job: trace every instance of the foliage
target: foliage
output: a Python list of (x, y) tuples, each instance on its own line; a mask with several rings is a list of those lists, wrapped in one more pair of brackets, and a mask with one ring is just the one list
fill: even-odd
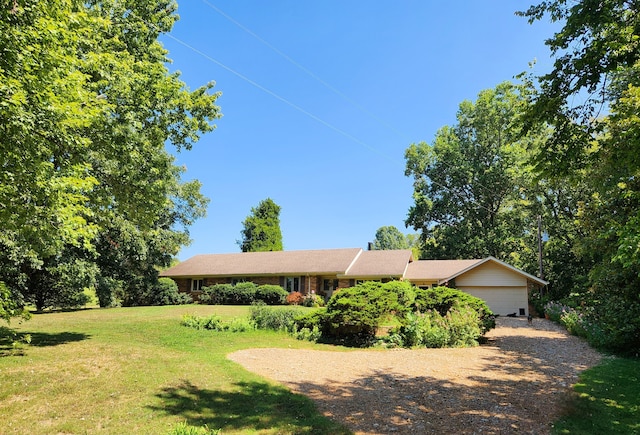
[(286, 303), (289, 305), (302, 305), (302, 304), (304, 300), (304, 296), (303, 294), (299, 292), (295, 291), (290, 293), (286, 296)]
[(97, 2), (41, 2), (26, 0), (0, 9), (0, 158), (0, 271), (0, 277), (16, 296), (20, 294), (40, 308), (80, 305), (85, 283), (96, 281), (105, 305), (142, 303), (138, 296), (147, 295), (158, 279), (155, 266), (165, 266), (188, 240), (187, 227), (204, 214), (207, 201), (199, 192), (199, 182), (181, 182), (183, 168), (176, 166), (165, 145), (189, 150), (199, 136), (214, 129), (211, 122), (220, 116), (212, 83), (190, 92), (176, 74), (167, 72), (167, 54), (158, 41), (160, 34), (169, 32), (176, 18), (175, 3), (144, 1), (124, 3), (112, 0)]
[(455, 302), (445, 315), (441, 315), (437, 310), (428, 310), (424, 312), (407, 313), (401, 326), (391, 331), (391, 342), (407, 347), (426, 347), (430, 348), (453, 347), (463, 347), (476, 346), (483, 333), (480, 325), (478, 312), (469, 306)]
[(442, 316), (444, 316), (455, 307), (462, 309), (469, 308), (478, 314), (478, 325), (483, 335), (489, 330), (495, 328), (495, 317), (490, 309), (483, 300), (466, 293), (459, 290), (441, 286), (429, 289), (417, 289), (414, 305), (415, 310), (419, 312), (425, 312), (431, 310), (435, 310)]
[(406, 223), (422, 233), (425, 257), (433, 259), (481, 258), (491, 255), (497, 258), (508, 259), (517, 266), (523, 266), (519, 258), (533, 255), (530, 247), (536, 245), (526, 241), (534, 224), (522, 196), (533, 185), (530, 172), (526, 167), (527, 145), (537, 140), (537, 131), (522, 137), (519, 116), (524, 110), (528, 89), (506, 82), (493, 89), (482, 91), (475, 102), (465, 101), (460, 104), (455, 125), (440, 128), (432, 145), (424, 142), (413, 144), (405, 151), (406, 175), (414, 178), (414, 205), (410, 208)]
[(287, 307), (283, 308), (279, 307), (271, 307), (261, 304), (255, 304), (251, 306), (251, 320), (258, 329), (268, 329), (278, 331), (294, 332), (294, 319), (303, 312), (299, 308), (291, 307)]
[(302, 302), (302, 305), (306, 307), (321, 307), (325, 305), (325, 301), (323, 300), (325, 299), (320, 296), (315, 294), (311, 294), (305, 296)]
[(240, 282), (234, 285), (232, 284), (216, 284), (212, 286), (203, 287), (202, 292), (199, 298), (202, 303), (217, 305), (249, 305), (255, 302), (262, 302), (268, 305), (281, 305), (285, 303), (285, 299), (288, 294), (282, 287), (274, 285), (265, 285), (257, 286), (252, 282)]
[[(640, 303), (640, 251), (638, 243), (640, 239), (640, 162), (638, 151), (640, 135), (640, 80), (640, 21), (637, 3), (617, 0), (571, 2), (556, 0), (541, 3), (520, 13), (532, 22), (548, 16), (554, 21), (562, 22), (562, 29), (546, 41), (556, 58), (552, 71), (540, 77), (525, 116), (526, 126), (536, 128), (541, 122), (552, 126), (552, 133), (533, 153), (537, 176), (554, 179), (558, 183), (573, 187), (581, 180), (577, 204), (571, 206), (574, 219), (566, 226), (573, 244), (572, 249), (564, 251), (570, 261), (568, 272), (577, 264), (580, 278), (570, 290), (580, 292), (585, 305), (591, 309), (589, 316), (597, 325), (609, 348), (617, 352), (640, 352), (640, 325), (637, 319)], [(556, 300), (567, 294), (553, 294)]]
[(234, 318), (228, 322), (223, 322), (219, 316), (214, 315), (205, 317), (187, 314), (182, 317), (181, 325), (199, 330), (227, 331), (232, 332), (245, 332), (254, 329), (253, 325), (247, 320), (239, 318)]
[(193, 302), (193, 299), (188, 294), (179, 292), (177, 284), (171, 278), (160, 278), (156, 287), (154, 288), (150, 298), (149, 305), (171, 305), (188, 304)]
[[(407, 294), (412, 291), (410, 284), (406, 283), (391, 282), (383, 284), (378, 282), (367, 281), (350, 288), (342, 289), (334, 294), (328, 303), (324, 319), (326, 323), (325, 330), (328, 335), (341, 339), (352, 340), (357, 343), (366, 343), (372, 340), (381, 321), (390, 315), (401, 315), (408, 310), (408, 306), (403, 304), (407, 298)], [(398, 292), (398, 288), (403, 288), (407, 291), (403, 293)]]
[(409, 239), (394, 226), (384, 226), (379, 228), (376, 232), (373, 244), (373, 250), (387, 250), (410, 249)]
[(283, 251), (283, 247), (279, 216), (281, 208), (271, 198), (267, 198), (259, 203), (257, 207), (252, 207), (251, 213), (243, 222), (242, 239), (237, 242), (243, 252)]
[(255, 301), (261, 301), (269, 305), (283, 305), (286, 301), (288, 294), (289, 293), (280, 286), (276, 285), (261, 285), (256, 288), (255, 297)]
[(326, 326), (325, 315), (326, 317), (326, 308), (322, 307), (306, 313), (302, 313), (295, 317), (294, 320), (295, 329), (298, 330), (306, 329), (311, 330), (317, 329), (323, 332)]
[(176, 427), (171, 430), (168, 435), (219, 435), (223, 432), (221, 430), (217, 430), (211, 429), (206, 425), (199, 427), (189, 425), (185, 422), (182, 423), (179, 423)]
[(27, 320), (30, 316), (29, 312), (17, 302), (17, 298), (12, 297), (10, 289), (0, 280), (0, 318), (6, 322), (9, 323), (12, 318), (18, 317)]
[(612, 358), (607, 358), (599, 365), (586, 370), (580, 374), (579, 382), (574, 387), (575, 393), (567, 407), (568, 412), (558, 421), (554, 422), (554, 433), (561, 434), (569, 433), (582, 434), (600, 433), (615, 434), (636, 434), (640, 429), (640, 425), (637, 417), (640, 406), (640, 360), (636, 359)]

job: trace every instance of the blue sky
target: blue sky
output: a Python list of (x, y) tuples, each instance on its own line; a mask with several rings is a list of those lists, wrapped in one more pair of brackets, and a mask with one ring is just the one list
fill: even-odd
[(190, 150), (177, 154), (177, 164), (187, 166), (186, 179), (200, 179), (203, 193), (211, 200), (207, 215), (190, 228), (192, 243), (178, 254), (181, 260), (200, 253), (237, 253), (242, 222), (259, 202), (269, 196), (282, 208), (280, 218), (285, 250), (365, 247), (380, 226), (394, 225), (406, 234), (414, 231), (403, 224), (412, 201), (412, 181), (404, 175), (404, 151), (412, 142), (431, 142), (440, 127), (454, 123), (459, 102), (475, 99), (478, 93), (529, 69), (528, 63), (536, 59), (535, 74), (550, 71), (551, 61), (544, 42), (558, 27), (544, 21), (531, 25), (513, 14), (531, 3), (509, 0), (432, 2), (428, 1), (333, 1), (183, 0), (178, 2), (180, 19), (162, 41), (173, 62), (168, 68), (181, 72), (181, 78), (192, 89), (214, 80), (223, 117), (213, 132), (206, 135)]

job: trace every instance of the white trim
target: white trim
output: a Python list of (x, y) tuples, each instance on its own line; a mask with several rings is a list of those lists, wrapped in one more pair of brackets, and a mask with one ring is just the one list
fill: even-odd
[(340, 274), (341, 273), (336, 274), (340, 277), (346, 277), (349, 273), (349, 271), (354, 265), (355, 264), (362, 253), (363, 251), (364, 250), (360, 249), (357, 254), (353, 259), (347, 268), (344, 273)]
[(446, 278), (438, 280), (438, 284), (454, 279), (459, 276), (477, 267), (490, 261), (496, 262), (498, 264), (509, 269), (510, 270), (524, 276), (529, 279), (539, 284), (544, 286), (550, 283), (539, 278), (529, 274), (494, 257), (490, 256), (480, 261)]

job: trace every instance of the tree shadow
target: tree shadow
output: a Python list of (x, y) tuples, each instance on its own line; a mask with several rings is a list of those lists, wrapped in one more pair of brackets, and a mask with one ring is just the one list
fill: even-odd
[(25, 346), (44, 347), (56, 346), (88, 339), (92, 336), (87, 334), (74, 332), (46, 333), (42, 332), (18, 332), (6, 327), (0, 327), (0, 357), (11, 356), (21, 356), (25, 355)]
[(248, 431), (272, 430), (278, 433), (313, 434), (350, 434), (351, 432), (340, 424), (326, 418), (319, 413), (311, 400), (301, 395), (292, 393), (284, 387), (261, 382), (237, 382), (233, 391), (203, 389), (184, 379), (180, 385), (166, 388), (156, 395), (161, 400), (161, 404), (149, 406), (153, 410), (167, 414), (178, 416), (191, 426), (206, 426), (213, 429)]

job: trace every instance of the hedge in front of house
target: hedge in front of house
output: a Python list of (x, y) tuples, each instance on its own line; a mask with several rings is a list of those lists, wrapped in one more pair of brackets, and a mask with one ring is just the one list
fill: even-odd
[(435, 310), (442, 316), (446, 316), (455, 305), (460, 308), (468, 307), (478, 313), (479, 323), (482, 334), (495, 327), (495, 316), (488, 306), (485, 301), (472, 295), (453, 288), (441, 286), (428, 289), (417, 289), (415, 300), (413, 304), (413, 311), (424, 313), (430, 310)]
[(250, 305), (255, 302), (263, 302), (268, 305), (283, 305), (288, 294), (282, 287), (274, 285), (265, 285), (257, 286), (252, 282), (242, 282), (235, 285), (229, 284), (216, 284), (212, 286), (203, 287), (203, 292), (200, 296), (200, 302), (215, 305)]

